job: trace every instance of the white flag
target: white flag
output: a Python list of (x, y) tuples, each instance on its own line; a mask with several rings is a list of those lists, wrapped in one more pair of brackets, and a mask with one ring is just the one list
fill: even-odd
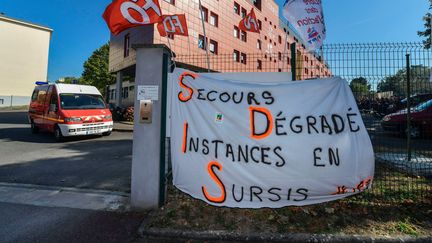
[(308, 50), (313, 50), (318, 49), (321, 47), (326, 36), (326, 31), (322, 6), (321, 0), (286, 0), (283, 6), (283, 15), (291, 24), (297, 31), (301, 35), (300, 37), (306, 42)]

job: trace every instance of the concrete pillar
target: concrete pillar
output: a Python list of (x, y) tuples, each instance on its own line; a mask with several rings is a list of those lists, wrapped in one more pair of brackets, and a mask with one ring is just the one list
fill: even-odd
[[(132, 45), (136, 52), (136, 58), (135, 97), (134, 106), (135, 110), (134, 119), (133, 150), (131, 185), (131, 205), (135, 210), (152, 209), (158, 208), (164, 204), (166, 191), (165, 176), (165, 158), (166, 108), (167, 78), (169, 54), (169, 49), (163, 45), (151, 44), (145, 45)], [(142, 85), (157, 85), (159, 88), (159, 100), (153, 101), (152, 110), (152, 123), (148, 124), (140, 123), (140, 101), (137, 99), (138, 87)]]
[(122, 89), (123, 75), (122, 71), (118, 71), (116, 75), (116, 83), (115, 100), (115, 105), (117, 106), (121, 106), (122, 102)]

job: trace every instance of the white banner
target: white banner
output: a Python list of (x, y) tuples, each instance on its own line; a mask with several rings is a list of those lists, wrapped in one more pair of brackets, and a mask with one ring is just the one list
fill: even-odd
[(306, 45), (308, 50), (313, 50), (318, 49), (322, 46), (323, 42), (326, 37), (326, 31), (323, 12), (321, 0), (286, 0), (283, 6), (283, 15), (291, 24), (298, 32), (303, 40), (307, 42)]
[(359, 193), (370, 187), (373, 179), (374, 171), (374, 159), (372, 145), (353, 96), (346, 81), (339, 78), (312, 80), (297, 82), (272, 82), (268, 79), (264, 82), (244, 82), (241, 74), (226, 81), (217, 74), (197, 74), (182, 70), (176, 70), (169, 80), (172, 85), (171, 128), (171, 147), (174, 185), (182, 191), (194, 197), (213, 205), (243, 208), (282, 207), (292, 205), (305, 205), (335, 200)]

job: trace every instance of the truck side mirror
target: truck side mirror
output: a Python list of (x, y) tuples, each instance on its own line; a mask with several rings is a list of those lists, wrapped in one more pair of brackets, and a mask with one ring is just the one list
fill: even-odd
[(56, 112), (57, 110), (57, 105), (55, 104), (50, 104), (49, 110), (52, 111)]

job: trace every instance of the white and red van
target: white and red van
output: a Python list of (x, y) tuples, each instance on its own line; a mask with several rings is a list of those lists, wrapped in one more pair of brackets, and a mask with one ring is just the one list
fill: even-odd
[(93, 86), (69, 84), (42, 84), (36, 86), (33, 92), (30, 103), (28, 116), (32, 132), (36, 133), (40, 130), (46, 130), (54, 133), (57, 140), (61, 140), (65, 137), (85, 135), (100, 134), (107, 136), (111, 134), (113, 127), (112, 115), (105, 103), (100, 92)]

